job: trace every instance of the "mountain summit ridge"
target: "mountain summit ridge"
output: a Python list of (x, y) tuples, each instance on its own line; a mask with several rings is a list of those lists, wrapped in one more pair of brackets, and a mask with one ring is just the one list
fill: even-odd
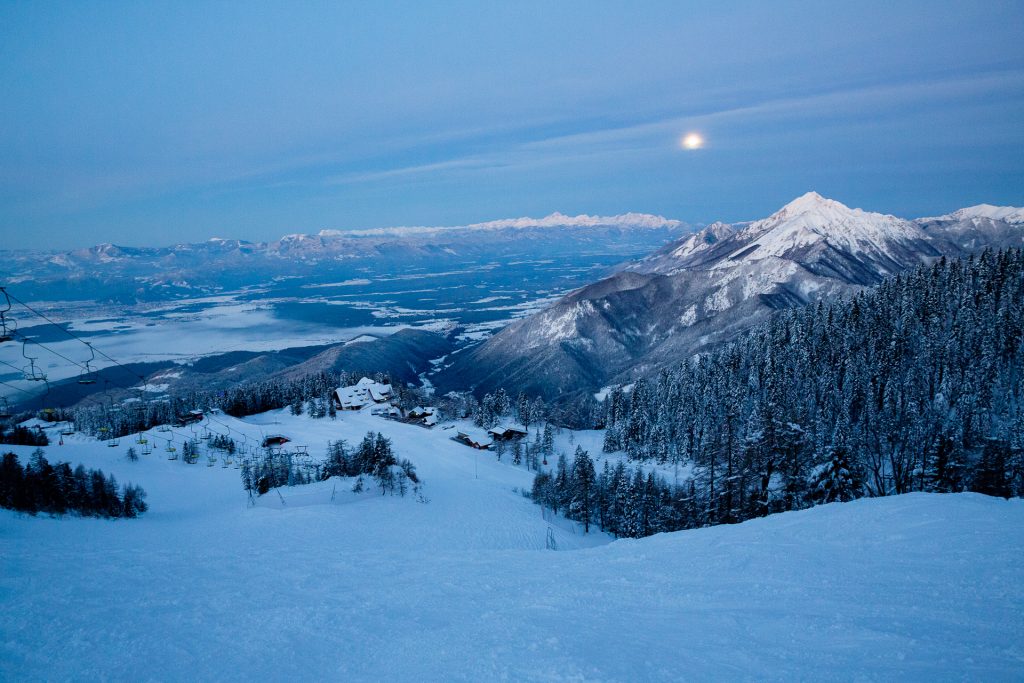
[[(764, 219), (732, 225), (718, 222), (676, 240), (605, 279), (575, 291), (533, 316), (514, 322), (482, 344), (462, 354), (434, 383), (442, 387), (465, 385), (484, 392), (501, 386), (556, 397), (627, 382), (666, 363), (676, 362), (727, 341), (779, 310), (852, 293), (879, 283), (887, 277), (928, 263), (941, 256), (959, 256), (985, 248), (1024, 245), (1024, 230), (999, 219), (958, 219), (956, 212), (940, 218), (911, 220), (851, 207), (812, 191), (797, 197)], [(1012, 216), (1014, 211), (985, 207), (975, 212)]]

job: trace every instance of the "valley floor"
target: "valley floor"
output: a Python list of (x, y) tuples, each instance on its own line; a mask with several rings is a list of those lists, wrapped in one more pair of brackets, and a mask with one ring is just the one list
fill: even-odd
[[(549, 522), (519, 491), (530, 486), (531, 474), (449, 440), (451, 430), (426, 430), (361, 413), (341, 415), (337, 422), (299, 418), (277, 412), (238, 421), (222, 417), (238, 433), (283, 432), (320, 454), (329, 438), (356, 442), (370, 429), (385, 431), (399, 455), (416, 463), (428, 501), (349, 492), (350, 482), (331, 481), (269, 494), (250, 507), (237, 470), (171, 461), (152, 455), (132, 464), (117, 450), (78, 435), (46, 449), (48, 458), (99, 467), (148, 490), (151, 510), (139, 520), (50, 519), (0, 512), (0, 680), (421, 680), (938, 679), (1019, 680), (1024, 674), (1024, 502), (971, 495), (913, 495), (826, 506), (728, 526), (616, 542), (600, 533), (584, 536), (569, 522)], [(546, 550), (549, 526), (559, 551)], [(25, 461), (31, 448), (12, 447)]]

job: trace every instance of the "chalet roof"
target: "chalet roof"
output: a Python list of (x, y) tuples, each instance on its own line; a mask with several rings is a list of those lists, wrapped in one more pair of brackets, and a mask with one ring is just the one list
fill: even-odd
[(374, 403), (381, 403), (386, 401), (391, 397), (392, 385), (379, 383), (363, 376), (356, 384), (336, 389), (335, 394), (339, 402), (343, 408), (359, 408)]
[(484, 431), (476, 429), (467, 429), (458, 431), (458, 437), (480, 446), (487, 446), (492, 444), (493, 442), (490, 436)]
[(510, 424), (498, 425), (490, 429), (489, 433), (499, 437), (509, 434), (509, 433), (526, 435), (528, 433), (526, 427), (517, 423), (508, 423)]

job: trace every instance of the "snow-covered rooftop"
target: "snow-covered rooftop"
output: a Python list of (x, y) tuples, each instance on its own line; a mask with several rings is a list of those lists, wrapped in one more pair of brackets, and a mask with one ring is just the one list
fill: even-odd
[(480, 429), (467, 428), (459, 431), (458, 436), (475, 444), (481, 447), (485, 447), (490, 445), (494, 442), (489, 434)]
[(497, 437), (505, 436), (508, 432), (525, 434), (527, 433), (526, 427), (521, 424), (515, 423), (508, 423), (504, 424), (498, 425), (487, 431), (489, 433)]
[(335, 398), (342, 409), (357, 409), (375, 403), (381, 403), (390, 399), (392, 392), (392, 385), (380, 383), (369, 378), (363, 377), (356, 384), (335, 389)]

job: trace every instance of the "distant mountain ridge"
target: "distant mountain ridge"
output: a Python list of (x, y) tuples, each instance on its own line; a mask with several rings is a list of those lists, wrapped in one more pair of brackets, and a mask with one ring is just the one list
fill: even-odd
[(463, 353), (434, 381), (440, 387), (469, 386), (484, 392), (500, 387), (543, 394), (549, 398), (595, 390), (610, 383), (629, 382), (636, 376), (719, 344), (765, 319), (772, 311), (858, 291), (892, 275), (943, 256), (959, 256), (989, 247), (1024, 246), (1024, 209), (979, 205), (938, 217), (910, 220), (849, 207), (810, 191), (763, 220), (737, 224), (714, 223), (697, 232), (680, 238), (608, 278), (567, 295), (546, 310), (512, 324), (482, 344)]
[[(623, 253), (640, 254), (679, 236), (688, 228), (683, 222), (649, 214), (631, 213), (614, 216), (567, 215), (556, 213), (540, 218), (514, 218), (462, 226), (440, 227), (403, 227), (357, 230), (323, 230), (316, 234), (291, 234), (266, 243), (215, 237), (204, 242), (155, 247), (130, 247), (108, 244), (60, 252), (0, 251), (0, 278), (12, 284), (30, 282), (44, 285), (35, 294), (42, 298), (60, 298), (81, 293), (86, 285), (96, 292), (118, 289), (118, 297), (165, 298), (215, 292), (283, 277), (305, 277), (356, 269), (363, 262), (382, 272), (394, 272), (411, 264), (468, 263), (534, 255), (548, 251), (573, 254), (622, 249)], [(65, 282), (76, 281), (78, 291), (66, 291)]]
[(252, 241), (214, 237), (202, 242), (146, 247), (128, 247), (105, 242), (89, 247), (53, 252), (36, 252), (21, 250), (6, 253), (49, 253), (61, 266), (92, 261), (107, 263), (127, 258), (147, 256), (164, 257), (180, 253), (215, 253), (234, 252), (242, 254), (265, 253), (275, 255), (294, 253), (293, 245), (300, 243), (314, 243), (328, 251), (340, 252), (339, 246), (350, 246), (346, 240), (358, 240), (375, 245), (377, 238), (434, 237), (469, 233), (558, 228), (573, 229), (586, 228), (647, 229), (661, 229), (676, 230), (687, 227), (682, 221), (644, 213), (629, 213), (611, 216), (595, 216), (584, 214), (573, 216), (555, 212), (542, 218), (520, 217), (464, 225), (442, 226), (403, 226), (341, 230), (335, 229), (323, 229), (314, 234), (302, 233), (289, 234), (272, 241)]
[(977, 218), (981, 219), (1000, 220), (1012, 225), (1024, 223), (1024, 208), (1016, 207), (1003, 207), (986, 204), (981, 204), (963, 208), (943, 216), (917, 219), (920, 222), (926, 222), (959, 221)]
[(635, 229), (679, 228), (684, 225), (681, 221), (667, 218), (663, 216), (632, 212), (613, 216), (593, 216), (585, 214), (569, 216), (557, 211), (542, 218), (523, 217), (497, 220), (460, 226), (413, 226), (342, 230), (324, 229), (317, 234), (322, 237), (334, 237), (343, 236), (356, 237), (390, 235), (416, 235), (425, 234), (434, 235), (457, 231), (469, 231), (569, 227), (617, 227)]

